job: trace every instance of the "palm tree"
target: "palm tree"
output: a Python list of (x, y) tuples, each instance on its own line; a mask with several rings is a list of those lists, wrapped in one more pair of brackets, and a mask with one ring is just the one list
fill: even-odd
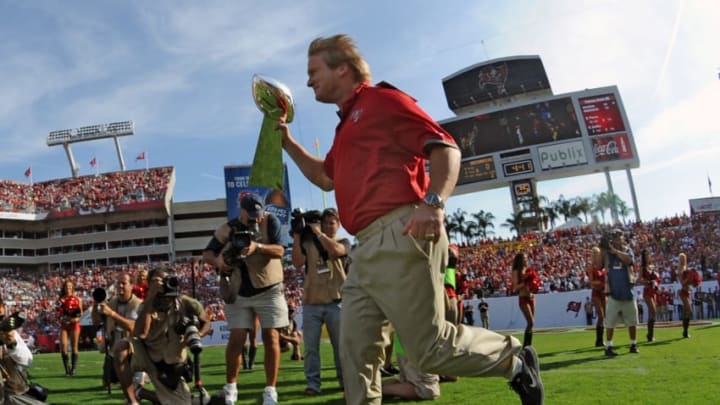
[(471, 221), (467, 223), (463, 233), (462, 234), (465, 238), (465, 240), (466, 244), (470, 244), (473, 238), (474, 239), (479, 234), (478, 229), (478, 225), (474, 222)]
[(531, 216), (536, 218), (538, 221), (537, 228), (541, 230), (544, 229), (543, 218), (547, 209), (550, 208), (549, 200), (543, 196), (533, 196), (522, 204), (520, 211), (523, 215), (523, 217), (527, 217)]
[(543, 212), (545, 217), (546, 218), (547, 218), (552, 228), (556, 227), (555, 226), (555, 222), (557, 221), (558, 217), (558, 212), (551, 206), (547, 206), (549, 207), (545, 207)]
[(566, 223), (572, 216), (572, 205), (571, 200), (566, 200), (561, 193), (558, 200), (551, 204), (551, 205), (555, 210), (558, 214), (562, 215)]
[(455, 234), (455, 240), (459, 242), (458, 234), (461, 236), (465, 236), (467, 232), (468, 222), (466, 219), (467, 212), (459, 208), (455, 212), (451, 214), (449, 225), (452, 229)]
[(598, 195), (593, 195), (593, 213), (599, 213), (601, 217), (603, 223), (605, 223), (605, 212), (609, 207), (609, 202), (607, 193), (603, 192)]
[(502, 227), (508, 227), (511, 232), (514, 231), (517, 233), (517, 236), (520, 236), (522, 230), (522, 226), (524, 221), (523, 212), (519, 210), (519, 212), (514, 213), (501, 224)]
[(479, 212), (471, 214), (475, 221), (477, 228), (477, 236), (483, 238), (487, 238), (488, 234), (493, 234), (493, 231), (487, 231), (487, 227), (495, 229), (494, 228), (493, 220), (494, 222), (495, 217), (492, 213), (481, 210)]
[(458, 224), (457, 224), (451, 219), (450, 219), (446, 213), (444, 221), (447, 235), (449, 239), (452, 239), (452, 235), (458, 232)]
[(576, 208), (578, 214), (583, 214), (586, 225), (588, 222), (588, 216), (592, 211), (592, 203), (590, 199), (585, 197), (576, 197), (574, 200), (574, 204)]
[(607, 191), (594, 196), (595, 200), (595, 208), (596, 212), (599, 212), (603, 219), (603, 222), (605, 222), (604, 214), (605, 210), (609, 210), (611, 214), (612, 220), (614, 222), (619, 222), (618, 217), (618, 213), (620, 206), (620, 204), (624, 202), (618, 195), (611, 191)]
[(633, 209), (628, 207), (627, 203), (623, 200), (619, 200), (617, 210), (618, 210), (618, 214), (623, 218), (623, 222), (627, 224), (627, 218), (633, 211)]
[(619, 221), (618, 215), (621, 203), (625, 203), (618, 195), (613, 192), (608, 192), (608, 201), (609, 207), (614, 223), (618, 223)]

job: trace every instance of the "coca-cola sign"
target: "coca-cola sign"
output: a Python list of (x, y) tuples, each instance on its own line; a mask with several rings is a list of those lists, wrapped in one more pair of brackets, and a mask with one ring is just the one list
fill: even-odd
[(634, 156), (630, 142), (626, 133), (622, 133), (604, 137), (592, 138), (592, 146), (593, 152), (596, 162), (603, 162), (608, 161), (632, 159)]

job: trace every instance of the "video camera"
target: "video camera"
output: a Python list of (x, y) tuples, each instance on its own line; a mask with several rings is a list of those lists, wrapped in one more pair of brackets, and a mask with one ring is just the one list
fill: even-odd
[[(92, 295), (94, 302), (95, 300), (95, 305), (94, 310), (98, 312), (99, 313), (101, 309), (100, 308), (100, 304), (104, 302), (105, 301), (107, 297), (107, 293), (105, 289), (101, 287), (98, 287), (93, 290)], [(104, 314), (100, 314), (103, 315), (104, 317)]]
[(291, 214), (291, 233), (294, 234), (298, 233), (303, 235), (304, 238), (308, 233), (312, 234), (312, 230), (309, 228), (309, 224), (320, 224), (322, 219), (322, 213), (317, 210), (304, 211), (300, 208), (295, 208)]
[[(304, 211), (300, 208), (295, 208), (291, 214), (291, 235), (300, 234), (302, 242), (308, 241), (312, 241), (315, 246), (318, 250), (323, 260), (327, 260), (328, 254), (313, 231), (310, 226), (312, 224), (320, 224), (322, 221), (322, 212), (317, 210)], [(307, 254), (305, 252), (303, 246), (303, 254)]]
[(163, 289), (160, 293), (161, 296), (168, 297), (173, 297), (178, 296), (179, 292), (180, 283), (178, 277), (173, 274), (169, 274), (164, 277), (162, 281)]
[(232, 267), (237, 267), (242, 259), (243, 259), (242, 250), (250, 246), (252, 241), (259, 242), (261, 238), (261, 234), (259, 228), (259, 223), (251, 218), (246, 229), (240, 230), (233, 227), (229, 236), (229, 241), (230, 247), (223, 252), (223, 259), (226, 264)]
[(183, 316), (175, 326), (175, 330), (178, 335), (184, 336), (185, 343), (193, 354), (198, 354), (203, 350), (202, 340), (199, 334), (199, 330), (200, 322), (197, 316), (193, 315), (193, 317)]
[(8, 317), (0, 321), (0, 332), (6, 333), (19, 328), (23, 325), (26, 319), (25, 314), (19, 312), (15, 312)]
[(606, 234), (603, 234), (599, 242), (599, 247), (604, 250), (608, 250), (611, 248), (610, 243), (610, 236)]

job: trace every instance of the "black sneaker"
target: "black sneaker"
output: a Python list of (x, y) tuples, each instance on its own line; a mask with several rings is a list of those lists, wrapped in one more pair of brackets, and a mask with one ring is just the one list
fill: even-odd
[(393, 376), (399, 374), (399, 369), (398, 369), (392, 365), (391, 365), (387, 367), (381, 367), (380, 371), (383, 378), (384, 377), (388, 377)]
[(394, 375), (388, 370), (384, 367), (381, 367), (380, 369), (381, 377), (390, 377)]
[(614, 348), (610, 346), (605, 349), (605, 356), (610, 357), (614, 357), (618, 355), (613, 349)]
[(523, 363), (521, 372), (514, 377), (508, 384), (520, 397), (523, 405), (542, 405), (544, 400), (544, 387), (540, 376), (539, 367), (539, 362), (537, 354), (532, 346), (527, 346), (522, 349), (519, 356)]
[(639, 353), (638, 349), (636, 344), (632, 344), (630, 347), (630, 353), (635, 353), (635, 354)]

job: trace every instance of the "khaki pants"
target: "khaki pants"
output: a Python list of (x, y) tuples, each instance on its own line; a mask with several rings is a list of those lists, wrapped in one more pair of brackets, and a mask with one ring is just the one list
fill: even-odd
[(191, 392), (186, 382), (182, 378), (175, 391), (171, 390), (160, 382), (157, 369), (151, 359), (144, 344), (137, 339), (135, 338), (131, 340), (132, 346), (131, 368), (133, 372), (143, 371), (147, 373), (151, 380), (155, 388), (155, 392), (161, 405), (191, 404)]
[(409, 205), (397, 209), (376, 220), (357, 235), (360, 244), (351, 251), (352, 267), (344, 286), (341, 320), (341, 359), (348, 404), (380, 404), (382, 398), (380, 369), (384, 359), (384, 347), (388, 340), (381, 328), (389, 321), (396, 330), (410, 362), (425, 372), (443, 375), (466, 376), (503, 376), (509, 379), (512, 369), (506, 361), (521, 350), (520, 342), (514, 337), (501, 335), (485, 329), (460, 325), (456, 326), (445, 320), (445, 298), (442, 269), (447, 261), (448, 240), (444, 230), (438, 243), (417, 241), (403, 234), (405, 225), (415, 208)]

